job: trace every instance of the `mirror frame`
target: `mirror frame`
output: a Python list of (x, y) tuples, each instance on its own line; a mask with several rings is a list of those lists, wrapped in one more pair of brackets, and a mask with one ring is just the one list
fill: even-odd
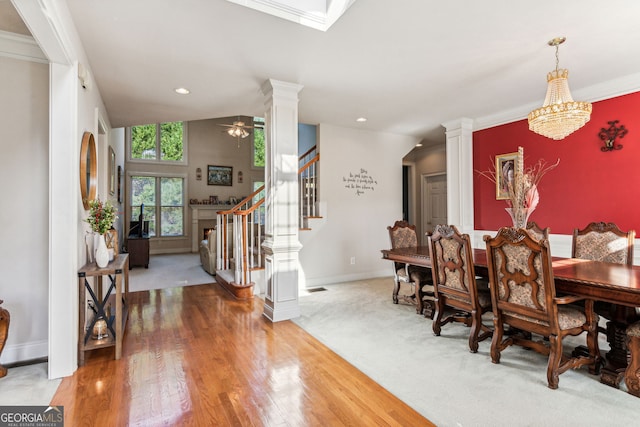
[(83, 205), (85, 210), (89, 210), (89, 201), (96, 199), (97, 187), (97, 155), (95, 141), (93, 134), (90, 132), (84, 132), (82, 139), (80, 153), (80, 186)]

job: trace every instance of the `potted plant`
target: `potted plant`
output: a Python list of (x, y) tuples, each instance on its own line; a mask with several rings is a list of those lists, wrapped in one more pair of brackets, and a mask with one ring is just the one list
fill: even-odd
[(95, 253), (96, 264), (101, 268), (105, 267), (109, 261), (109, 255), (104, 235), (112, 226), (117, 217), (115, 209), (109, 201), (103, 203), (100, 199), (95, 199), (90, 201), (89, 202), (89, 215), (85, 221), (89, 224), (93, 232), (98, 235), (98, 241)]

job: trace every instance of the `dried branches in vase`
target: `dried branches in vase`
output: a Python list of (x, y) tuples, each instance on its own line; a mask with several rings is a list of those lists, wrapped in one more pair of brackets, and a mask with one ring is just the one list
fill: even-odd
[[(513, 178), (506, 181), (508, 197), (506, 201), (508, 207), (505, 209), (511, 217), (514, 228), (525, 228), (529, 217), (536, 208), (539, 202), (538, 184), (546, 173), (558, 166), (559, 158), (556, 163), (550, 165), (545, 161), (541, 159), (537, 163), (530, 167), (524, 168), (524, 151), (522, 147), (518, 147), (517, 157), (515, 162)], [(495, 183), (499, 180), (498, 172), (494, 169), (479, 172), (480, 175), (485, 177)]]

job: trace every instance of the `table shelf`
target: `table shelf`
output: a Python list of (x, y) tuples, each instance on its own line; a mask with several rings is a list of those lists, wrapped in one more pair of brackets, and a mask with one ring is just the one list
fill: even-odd
[[(79, 298), (79, 325), (78, 348), (78, 366), (84, 366), (85, 352), (101, 348), (115, 347), (115, 359), (120, 359), (122, 350), (122, 340), (128, 316), (128, 303), (129, 285), (128, 281), (129, 261), (129, 254), (118, 254), (108, 265), (103, 268), (98, 267), (94, 262), (86, 264), (78, 272)], [(105, 310), (109, 306), (111, 307), (110, 318), (114, 319), (108, 324), (107, 331), (108, 336), (100, 339), (94, 339), (91, 335), (95, 319), (106, 318)], [(106, 275), (108, 288), (105, 296), (102, 279)], [(93, 304), (93, 313), (87, 315), (87, 303)], [(88, 277), (94, 277), (93, 283), (89, 283)]]

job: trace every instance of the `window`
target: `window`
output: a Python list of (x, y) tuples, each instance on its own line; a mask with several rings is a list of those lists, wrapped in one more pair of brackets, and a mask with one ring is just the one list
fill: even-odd
[(185, 207), (184, 201), (185, 187), (185, 178), (173, 176), (154, 176), (132, 175), (130, 179), (131, 189), (130, 220), (137, 220), (140, 213), (140, 205), (144, 203), (144, 220), (149, 222), (149, 237), (161, 237), (184, 236), (184, 229)]
[[(254, 221), (260, 224), (264, 224), (265, 214), (265, 207), (264, 202), (258, 209), (254, 217)], [(255, 195), (252, 201), (252, 205), (254, 205), (265, 197), (265, 191), (264, 189), (256, 195)], [(264, 181), (253, 181), (253, 190), (254, 192), (264, 185)]]
[(130, 159), (135, 161), (178, 162), (183, 163), (186, 157), (184, 143), (184, 137), (185, 131), (183, 122), (171, 122), (165, 123), (134, 126), (130, 127), (130, 138), (129, 151)]
[(253, 120), (254, 131), (253, 133), (254, 137), (253, 144), (253, 168), (264, 168), (265, 164), (265, 143), (264, 124), (265, 126), (264, 118), (254, 117)]

